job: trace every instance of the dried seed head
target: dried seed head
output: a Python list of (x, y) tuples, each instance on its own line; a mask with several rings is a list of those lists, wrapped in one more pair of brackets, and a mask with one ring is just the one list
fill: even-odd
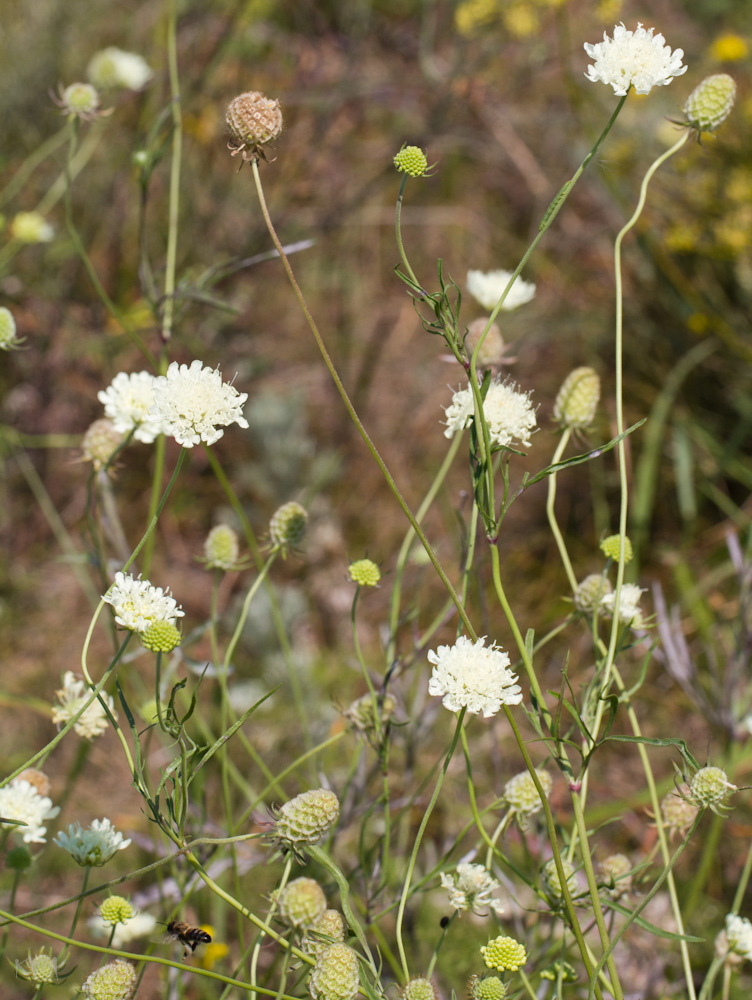
[(564, 427), (574, 430), (585, 429), (592, 423), (600, 397), (600, 378), (593, 368), (581, 367), (572, 371), (567, 377), (562, 385), (556, 398), (553, 415), (555, 420)]
[[(343, 716), (348, 719), (359, 732), (367, 734), (372, 734), (376, 728), (376, 721), (374, 711), (374, 699), (369, 691), (351, 703), (349, 707), (342, 712)], [(386, 725), (396, 709), (396, 701), (391, 695), (385, 694), (376, 698), (376, 708), (382, 728)]]
[(283, 847), (294, 849), (301, 845), (316, 843), (339, 819), (340, 803), (334, 792), (326, 789), (316, 789), (299, 794), (279, 808), (276, 820), (276, 834)]
[(270, 522), (269, 533), (273, 547), (280, 550), (284, 559), (289, 550), (297, 547), (304, 537), (308, 521), (308, 514), (304, 507), (295, 501), (291, 501), (281, 506), (274, 514)]
[(737, 791), (737, 787), (730, 782), (725, 771), (721, 767), (708, 766), (697, 771), (691, 781), (690, 786), (690, 800), (701, 808), (710, 808), (716, 812), (722, 807), (726, 798), (732, 793)]
[(278, 100), (272, 100), (258, 92), (250, 91), (235, 97), (230, 103), (226, 112), (226, 120), (231, 136), (228, 146), (233, 156), (240, 152), (244, 163), (264, 156), (262, 147), (279, 136), (283, 127), (283, 119)]
[(689, 95), (683, 109), (687, 119), (687, 125), (700, 133), (717, 129), (728, 116), (733, 108), (736, 92), (736, 84), (732, 77), (724, 73), (712, 75), (704, 79)]
[[(532, 777), (528, 771), (524, 771), (511, 778), (506, 784), (503, 791), (503, 798), (515, 813), (519, 824), (522, 829), (526, 828), (528, 819), (544, 807)], [(536, 768), (536, 774), (546, 796), (549, 796), (552, 786), (552, 778), (548, 771)]]
[(314, 1000), (352, 1000), (359, 991), (359, 964), (356, 952), (346, 945), (339, 943), (330, 946), (320, 956), (308, 981), (308, 989)]
[(632, 868), (630, 860), (623, 854), (618, 853), (606, 857), (599, 865), (600, 875), (611, 899), (617, 900), (622, 896), (628, 894), (631, 888), (631, 878), (629, 874)]
[(115, 451), (119, 448), (124, 439), (124, 434), (117, 430), (111, 420), (107, 418), (102, 418), (91, 423), (84, 436), (82, 443), (82, 457), (84, 461), (91, 461), (95, 470), (99, 471), (107, 465)]
[(315, 922), (321, 918), (326, 910), (326, 898), (322, 888), (316, 880), (306, 877), (302, 877), (292, 881), (279, 893), (278, 900), (280, 918), (288, 925), (297, 928), (310, 929)]
[[(555, 859), (551, 858), (543, 867), (541, 874), (542, 885), (550, 900), (555, 904), (562, 900), (564, 895), (556, 866)], [(578, 892), (578, 884), (573, 865), (566, 859), (562, 857), (562, 866), (569, 892), (573, 895)]]

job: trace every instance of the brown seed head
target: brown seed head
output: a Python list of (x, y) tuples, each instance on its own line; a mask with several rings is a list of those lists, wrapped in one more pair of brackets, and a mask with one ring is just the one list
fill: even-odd
[(278, 100), (269, 99), (260, 93), (251, 91), (241, 94), (232, 100), (227, 108), (226, 119), (231, 135), (228, 147), (234, 155), (241, 153), (243, 161), (248, 161), (263, 155), (262, 146), (278, 137), (283, 129), (283, 119)]

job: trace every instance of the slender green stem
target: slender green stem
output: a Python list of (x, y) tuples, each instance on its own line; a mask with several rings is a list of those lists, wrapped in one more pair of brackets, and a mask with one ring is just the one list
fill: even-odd
[[(287, 884), (292, 866), (293, 858), (292, 854), (289, 854), (286, 860), (285, 866), (276, 891), (272, 898), (271, 903), (267, 917), (267, 922), (271, 922), (275, 913), (279, 896)], [(263, 930), (259, 930), (253, 950), (251, 960), (250, 979), (252, 984), (255, 986), (257, 982), (257, 971), (259, 955), (265, 934)], [(255, 997), (255, 992), (251, 992), (251, 1000)]]
[[(577, 584), (577, 579), (574, 572), (564, 539), (558, 525), (555, 512), (555, 505), (557, 482), (557, 473), (553, 472), (548, 478), (548, 492), (546, 509), (549, 525), (555, 540), (572, 592), (576, 592)], [(571, 430), (568, 426), (564, 431), (551, 461), (552, 466), (560, 461), (568, 443), (571, 434)]]
[(68, 126), (67, 122), (59, 130), (39, 145), (23, 162), (7, 185), (0, 192), (0, 208), (19, 193), (34, 170), (50, 155), (54, 152), (68, 140)]
[(247, 593), (232, 637), (227, 647), (224, 658), (224, 666), (226, 670), (231, 663), (235, 650), (240, 639), (252, 600), (266, 577), (276, 558), (279, 550), (274, 550), (270, 555), (258, 576)]
[(168, 238), (165, 267), (164, 306), (162, 326), (162, 340), (166, 343), (172, 335), (174, 316), (174, 299), (180, 194), (181, 159), (182, 153), (182, 122), (180, 84), (177, 57), (177, 34), (178, 0), (170, 0), (167, 37), (167, 47), (173, 127), (169, 201)]
[(401, 231), (401, 216), (404, 192), (409, 174), (404, 174), (401, 181), (396, 204), (395, 222), (396, 240), (401, 260), (409, 276), (415, 285), (420, 287), (417, 279), (408, 260), (404, 249)]
[(349, 414), (371, 454), (379, 467), (396, 499), (424, 547), (439, 577), (453, 600), (468, 633), (473, 639), (477, 637), (460, 599), (428, 540), (402, 495), (396, 483), (356, 411), (333, 363), (296, 279), (288, 258), (274, 228), (265, 200), (257, 163), (254, 159), (252, 163), (253, 174), (260, 205), (268, 230), (282, 261), (284, 268), (316, 341), (323, 359)]

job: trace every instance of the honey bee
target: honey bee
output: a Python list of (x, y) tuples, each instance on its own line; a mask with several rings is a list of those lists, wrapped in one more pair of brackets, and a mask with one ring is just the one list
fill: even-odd
[(188, 954), (188, 948), (193, 953), (200, 943), (211, 943), (212, 938), (208, 933), (199, 927), (192, 926), (185, 922), (176, 920), (172, 920), (167, 925), (167, 935), (184, 945), (184, 959)]

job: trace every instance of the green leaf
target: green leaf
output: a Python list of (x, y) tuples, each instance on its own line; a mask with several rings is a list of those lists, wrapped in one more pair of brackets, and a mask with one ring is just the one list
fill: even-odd
[[(704, 943), (706, 939), (686, 934), (684, 935), (668, 931), (658, 927), (642, 917), (638, 916), (633, 919), (633, 923), (638, 925), (656, 937), (679, 942), (684, 941), (690, 943)], [(618, 903), (614, 901), (609, 900), (608, 904), (610, 908), (626, 916), (631, 916), (632, 911)]]

